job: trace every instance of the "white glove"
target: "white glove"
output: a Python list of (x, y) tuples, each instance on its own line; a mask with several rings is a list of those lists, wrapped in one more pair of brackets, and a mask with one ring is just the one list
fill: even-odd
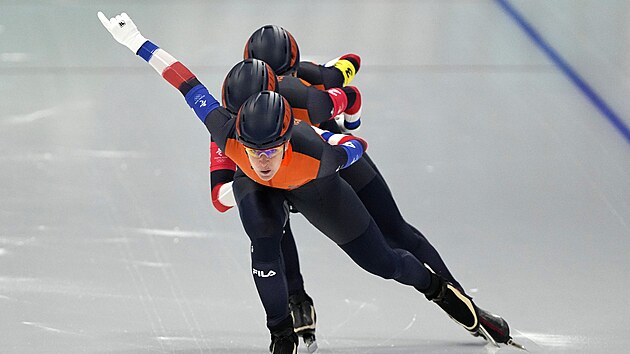
[(140, 48), (147, 40), (146, 38), (141, 35), (136, 26), (129, 16), (124, 12), (108, 20), (106, 16), (101, 12), (99, 11), (97, 15), (104, 27), (111, 33), (115, 40), (129, 48), (135, 55)]
[(219, 189), (218, 193), (218, 197), (217, 199), (224, 205), (228, 207), (232, 207), (236, 206), (236, 203), (232, 187), (233, 181), (223, 184)]
[(340, 130), (342, 134), (351, 134), (356, 135), (360, 130), (360, 125), (353, 129), (347, 128), (345, 124), (346, 121), (350, 122), (354, 122), (360, 118), (361, 112), (360, 110), (356, 114), (350, 115), (344, 112), (334, 117), (335, 122)]

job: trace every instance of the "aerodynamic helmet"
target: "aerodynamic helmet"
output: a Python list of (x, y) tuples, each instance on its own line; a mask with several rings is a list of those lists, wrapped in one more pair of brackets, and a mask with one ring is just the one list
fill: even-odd
[(267, 149), (279, 146), (287, 142), (291, 137), (294, 121), (292, 110), (286, 99), (278, 93), (273, 91), (263, 91), (249, 97), (242, 105), (238, 112), (236, 122), (236, 128), (237, 140), (247, 147), (254, 149)]
[(282, 27), (274, 25), (265, 25), (254, 32), (247, 41), (244, 52), (244, 59), (253, 58), (262, 60), (268, 64), (274, 71), (278, 75), (287, 75), (296, 70), (300, 60), (299, 49), (297, 43), (291, 34)]
[(270, 66), (258, 59), (250, 58), (237, 63), (228, 73), (223, 83), (222, 90), (222, 98), (223, 106), (227, 108), (232, 113), (236, 114), (245, 100), (254, 94), (265, 90), (272, 91), (276, 91), (278, 84), (277, 78)]

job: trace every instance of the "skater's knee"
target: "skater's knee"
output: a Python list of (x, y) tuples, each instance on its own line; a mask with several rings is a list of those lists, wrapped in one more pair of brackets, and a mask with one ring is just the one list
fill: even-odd
[(251, 241), (251, 245), (252, 259), (267, 261), (274, 260), (279, 257), (281, 246), (281, 242), (283, 235), (283, 220), (276, 218), (242, 218), (244, 227)]
[(267, 237), (265, 238), (260, 238), (252, 240), (251, 247), (251, 257), (253, 261), (264, 262), (271, 262), (279, 259), (280, 255), (280, 237)]
[(268, 238), (283, 234), (284, 219), (277, 217), (272, 218), (268, 217), (257, 217), (255, 218), (243, 218), (242, 221), (243, 226), (250, 238)]
[(274, 193), (267, 193), (264, 191), (258, 191), (248, 194), (238, 205), (241, 222), (246, 232), (253, 242), (257, 239), (274, 238), (282, 235), (284, 226), (287, 219), (288, 213), (284, 206), (284, 200)]

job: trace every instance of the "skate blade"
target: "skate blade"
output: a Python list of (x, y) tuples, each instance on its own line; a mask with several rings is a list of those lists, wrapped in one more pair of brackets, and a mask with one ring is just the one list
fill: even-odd
[(522, 350), (527, 351), (528, 351), (525, 346), (516, 342), (511, 338), (507, 341), (507, 344), (515, 347)]
[(316, 351), (317, 351), (318, 347), (315, 336), (313, 335), (307, 335), (303, 337), (304, 342), (306, 345), (308, 353), (312, 354), (313, 353)]
[(499, 345), (494, 339), (488, 332), (484, 327), (483, 325), (479, 325), (478, 330), (483, 338), (491, 344), (496, 347), (500, 347)]

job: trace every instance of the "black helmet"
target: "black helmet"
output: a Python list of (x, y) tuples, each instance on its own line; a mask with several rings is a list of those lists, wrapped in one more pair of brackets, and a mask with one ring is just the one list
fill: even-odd
[(263, 91), (249, 97), (240, 108), (236, 120), (236, 128), (237, 140), (244, 145), (250, 148), (257, 149), (267, 149), (279, 146), (290, 139), (294, 122), (292, 110), (286, 99), (277, 92), (269, 91)]
[(270, 66), (260, 60), (251, 58), (244, 60), (236, 64), (228, 73), (223, 83), (222, 90), (222, 98), (223, 106), (233, 113), (236, 113), (245, 100), (254, 94), (264, 90), (277, 91), (277, 78)]
[(296, 69), (300, 61), (299, 48), (297, 43), (291, 34), (282, 27), (274, 25), (267, 25), (258, 29), (251, 35), (246, 44), (244, 52), (244, 59), (251, 58), (256, 58), (265, 61), (274, 70), (277, 75), (285, 75)]

